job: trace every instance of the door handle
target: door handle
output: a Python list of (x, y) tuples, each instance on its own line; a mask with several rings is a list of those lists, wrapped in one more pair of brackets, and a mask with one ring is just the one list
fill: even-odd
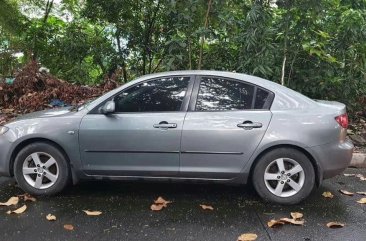
[(237, 127), (242, 128), (248, 130), (255, 128), (260, 128), (262, 127), (262, 123), (249, 121), (245, 121), (242, 123), (237, 124)]
[(153, 127), (156, 128), (166, 129), (171, 128), (177, 128), (177, 124), (175, 123), (169, 123), (165, 121), (163, 121), (158, 124), (154, 124)]

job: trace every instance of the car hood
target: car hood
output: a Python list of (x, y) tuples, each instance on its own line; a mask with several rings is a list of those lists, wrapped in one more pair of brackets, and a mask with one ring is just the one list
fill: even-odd
[(51, 109), (47, 110), (39, 111), (23, 115), (15, 119), (17, 120), (21, 120), (37, 118), (45, 118), (58, 117), (71, 115), (75, 113), (75, 111), (71, 111), (72, 107), (65, 107), (61, 108)]

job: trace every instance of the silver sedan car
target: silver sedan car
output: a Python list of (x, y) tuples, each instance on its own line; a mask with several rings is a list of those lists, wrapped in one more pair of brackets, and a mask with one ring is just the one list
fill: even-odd
[(0, 127), (0, 175), (13, 176), (24, 191), (34, 195), (53, 195), (64, 189), (69, 182), (77, 183), (80, 179), (159, 180), (187, 180), (243, 184), (251, 181), (258, 194), (265, 200), (283, 204), (295, 204), (307, 197), (315, 187), (321, 185), (322, 180), (339, 174), (348, 166), (352, 156), (353, 144), (346, 138), (348, 119), (345, 105), (338, 102), (313, 100), (285, 87), (258, 77), (235, 73), (211, 71), (177, 71), (143, 76), (116, 89), (83, 106), (49, 110), (27, 114), (12, 122)]

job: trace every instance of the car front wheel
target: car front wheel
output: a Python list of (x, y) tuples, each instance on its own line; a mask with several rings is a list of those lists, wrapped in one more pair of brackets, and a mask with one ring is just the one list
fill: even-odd
[(14, 166), (14, 176), (20, 187), (26, 192), (33, 195), (53, 195), (63, 190), (67, 184), (69, 179), (69, 167), (66, 158), (58, 148), (48, 143), (42, 142), (37, 142), (26, 146), (19, 152), (15, 159)]
[(315, 174), (313, 166), (311, 162), (307, 156), (299, 150), (288, 148), (277, 148), (265, 154), (259, 159), (254, 168), (252, 178), (253, 184), (257, 192), (264, 200), (281, 204), (295, 204), (300, 202), (306, 198), (310, 194), (314, 187), (315, 181)]

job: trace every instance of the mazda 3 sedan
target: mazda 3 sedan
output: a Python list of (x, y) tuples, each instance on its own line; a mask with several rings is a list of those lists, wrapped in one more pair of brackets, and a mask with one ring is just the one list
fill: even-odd
[(24, 191), (34, 195), (53, 195), (64, 189), (69, 182), (77, 183), (80, 179), (161, 180), (191, 180), (243, 184), (252, 182), (258, 194), (265, 200), (282, 204), (295, 204), (307, 197), (315, 187), (321, 185), (322, 180), (339, 174), (349, 165), (354, 145), (346, 138), (348, 119), (345, 105), (338, 102), (312, 100), (292, 90), (267, 80), (252, 76), (237, 73), (210, 71), (177, 71), (143, 76), (116, 89), (83, 106), (48, 110), (25, 115), (12, 122), (0, 127), (0, 175), (13, 176)]

